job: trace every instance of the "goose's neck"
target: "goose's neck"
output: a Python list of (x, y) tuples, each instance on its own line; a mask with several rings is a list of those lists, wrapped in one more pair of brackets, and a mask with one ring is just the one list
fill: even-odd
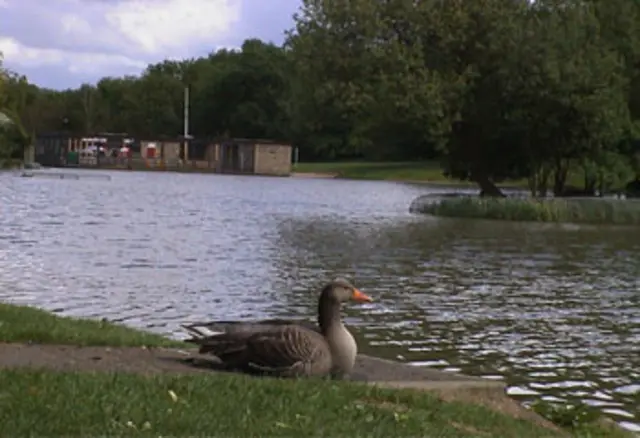
[(330, 296), (322, 296), (318, 305), (318, 323), (323, 335), (326, 335), (332, 329), (343, 326), (340, 313), (341, 307), (339, 302), (334, 298)]

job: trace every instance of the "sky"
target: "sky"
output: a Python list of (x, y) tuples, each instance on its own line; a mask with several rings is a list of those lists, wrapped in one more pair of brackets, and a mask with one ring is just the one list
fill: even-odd
[(299, 6), (299, 0), (0, 0), (0, 50), (4, 55), (4, 66), (26, 76), (30, 82), (49, 88), (62, 89), (76, 87), (84, 83), (96, 83), (101, 77), (140, 73), (148, 64), (168, 59), (181, 59), (202, 56), (218, 49), (239, 47), (246, 38), (258, 38), (280, 44), (284, 40), (284, 30), (293, 27), (292, 16)]

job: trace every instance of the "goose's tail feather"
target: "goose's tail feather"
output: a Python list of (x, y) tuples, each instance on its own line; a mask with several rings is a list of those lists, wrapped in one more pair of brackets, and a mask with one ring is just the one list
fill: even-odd
[(218, 323), (207, 322), (203, 323), (182, 324), (181, 326), (192, 338), (186, 340), (187, 342), (191, 342), (197, 340), (211, 337), (223, 334), (228, 332), (223, 326), (219, 326)]

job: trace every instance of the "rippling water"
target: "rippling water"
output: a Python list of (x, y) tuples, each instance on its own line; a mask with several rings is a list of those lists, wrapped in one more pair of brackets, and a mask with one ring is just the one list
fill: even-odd
[(331, 276), (346, 275), (377, 299), (375, 304), (347, 308), (347, 321), (355, 327), (363, 351), (424, 366), (507, 380), (510, 393), (521, 400), (581, 400), (603, 410), (628, 428), (640, 430), (640, 230), (631, 228), (604, 228), (440, 219), (408, 214), (408, 206), (416, 196), (438, 190), (425, 186), (394, 183), (158, 173), (110, 172), (111, 180), (95, 177), (108, 173), (85, 171), (81, 180), (22, 178), (0, 174), (0, 299), (37, 306), (75, 316), (103, 317), (179, 337), (179, 322), (212, 318), (313, 317), (316, 296), (312, 292)]

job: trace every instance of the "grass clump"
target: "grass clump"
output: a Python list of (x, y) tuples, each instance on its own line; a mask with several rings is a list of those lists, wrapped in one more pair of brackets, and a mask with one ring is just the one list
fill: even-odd
[(572, 432), (574, 436), (589, 437), (610, 437), (614, 438), (619, 437), (634, 437), (635, 435), (622, 429), (612, 420), (604, 416), (596, 409), (583, 403), (572, 404), (554, 403), (541, 400), (531, 404), (531, 409), (539, 415), (565, 430)]
[(58, 316), (42, 310), (24, 306), (0, 303), (0, 342), (31, 342), (45, 344), (64, 344), (84, 346), (88, 345), (97, 346), (184, 346), (184, 344), (170, 340), (162, 336), (133, 329), (128, 327), (99, 320), (80, 319)]
[(629, 200), (587, 199), (545, 199), (523, 198), (487, 198), (461, 197), (445, 199), (420, 205), (418, 212), (437, 216), (467, 218), (475, 218), (520, 221), (597, 224), (640, 225), (640, 203)]
[(432, 395), (404, 390), (386, 390), (364, 385), (307, 380), (252, 379), (244, 376), (191, 375), (187, 376), (158, 375), (145, 377), (128, 374), (65, 373), (22, 370), (0, 371), (0, 423), (6, 436), (319, 436), (380, 436), (496, 437), (515, 436), (524, 438), (555, 436), (553, 431), (474, 405), (441, 401)]
[(577, 405), (568, 404), (552, 403), (544, 401), (537, 401), (530, 406), (532, 410), (553, 423), (565, 429), (572, 430), (582, 430), (601, 420), (601, 415), (596, 409), (584, 404), (575, 404)]

